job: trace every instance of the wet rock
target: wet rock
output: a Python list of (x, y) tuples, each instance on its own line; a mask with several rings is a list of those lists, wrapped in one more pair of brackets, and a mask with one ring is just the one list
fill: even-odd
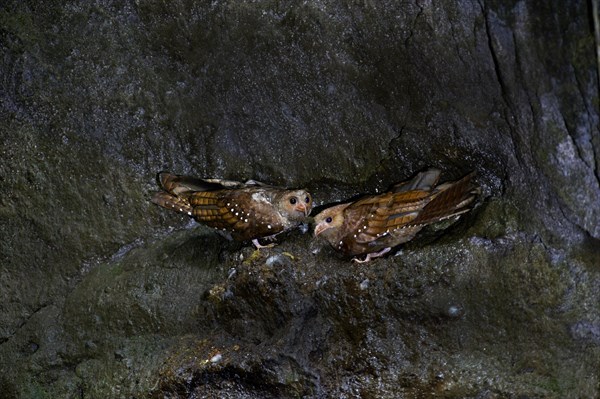
[[(0, 283), (0, 392), (8, 397), (228, 397), (232, 398), (331, 397), (598, 397), (600, 294), (600, 148), (597, 63), (588, 2), (403, 2), (203, 2), (150, 0), (118, 2), (9, 1), (0, 11)], [(368, 192), (379, 192), (427, 167), (439, 167), (448, 181), (475, 169), (483, 194), (476, 208), (456, 222), (433, 226), (389, 256), (366, 265), (354, 265), (317, 241), (296, 231), (278, 239), (278, 247), (257, 252), (245, 244), (233, 243), (178, 215), (163, 212), (148, 201), (159, 169), (208, 177), (256, 180), (310, 189), (318, 207)]]

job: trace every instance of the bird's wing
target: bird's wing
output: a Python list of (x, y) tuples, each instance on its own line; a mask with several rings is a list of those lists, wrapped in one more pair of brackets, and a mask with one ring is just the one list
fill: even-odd
[(244, 183), (239, 181), (220, 179), (203, 179), (203, 181), (207, 182), (207, 183), (219, 185), (220, 188), (233, 189), (243, 188), (249, 185), (248, 183)]
[(344, 219), (348, 230), (357, 243), (375, 245), (377, 240), (383, 239), (395, 230), (408, 225), (418, 217), (420, 211), (427, 204), (429, 192), (422, 190), (414, 190), (410, 191), (397, 193), (392, 192), (380, 195), (366, 197), (356, 202), (346, 209)]
[(360, 245), (368, 244), (380, 238), (385, 231), (388, 216), (385, 205), (388, 201), (387, 194), (364, 197), (344, 209), (344, 224), (343, 229), (348, 240)]
[(247, 186), (266, 187), (274, 187), (271, 185), (266, 183), (251, 179), (252, 180), (247, 180), (244, 184)]
[(454, 182), (445, 183), (437, 187), (431, 195), (431, 199), (424, 207), (417, 218), (411, 223), (416, 224), (423, 224), (432, 223), (462, 214), (470, 210), (469, 206), (474, 200), (479, 193), (480, 189), (471, 182), (475, 173), (470, 173), (458, 181)]
[(176, 196), (163, 191), (154, 194), (150, 201), (164, 208), (173, 210), (179, 213), (183, 213), (187, 214), (191, 216), (193, 208), (187, 199)]
[(426, 190), (420, 190), (415, 190), (405, 191), (392, 194), (392, 197), (388, 204), (384, 209), (387, 216), (386, 225), (386, 230), (390, 231), (401, 228), (413, 223), (418, 217), (423, 208), (427, 205), (430, 200), (430, 192)]
[(261, 194), (262, 189), (244, 188), (237, 190), (221, 190), (209, 192), (195, 192), (190, 197), (190, 201), (193, 206), (193, 215), (198, 221), (206, 224), (211, 227), (231, 232), (237, 239), (244, 240), (263, 237), (280, 233), (284, 228), (279, 214), (265, 196)]
[(431, 191), (438, 181), (440, 177), (441, 172), (436, 169), (431, 169), (420, 173), (410, 180), (396, 184), (392, 187), (391, 191), (395, 193), (404, 192), (415, 190)]
[(220, 230), (233, 231), (242, 229), (244, 223), (242, 219), (235, 215), (235, 211), (230, 202), (228, 207), (227, 198), (230, 190), (217, 190), (213, 191), (202, 191), (194, 192), (189, 195), (189, 201), (193, 208), (192, 215), (196, 220), (209, 226)]
[(157, 176), (158, 183), (164, 190), (173, 195), (189, 194), (195, 192), (200, 192), (211, 191), (230, 188), (237, 188), (244, 187), (244, 183), (233, 181), (217, 179), (202, 179), (194, 177), (181, 175), (176, 175), (166, 172), (160, 172)]

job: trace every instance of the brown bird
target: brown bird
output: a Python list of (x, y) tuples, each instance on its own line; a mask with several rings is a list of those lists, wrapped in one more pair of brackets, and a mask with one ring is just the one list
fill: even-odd
[(305, 221), (312, 208), (312, 197), (306, 190), (289, 190), (254, 181), (243, 182), (215, 179), (201, 179), (162, 172), (156, 177), (163, 191), (155, 193), (151, 201), (162, 207), (186, 214), (197, 221), (215, 229), (239, 241), (251, 240), (258, 250), (272, 245), (263, 246), (258, 241), (259, 237), (271, 239), (277, 235), (293, 228)]
[(353, 261), (363, 263), (384, 255), (394, 247), (410, 240), (426, 225), (460, 215), (470, 210), (470, 206), (480, 189), (471, 182), (474, 172), (455, 182), (449, 182), (436, 186), (441, 172), (433, 169), (420, 173), (411, 180), (397, 184), (389, 191), (380, 195), (365, 196), (354, 202), (340, 204), (324, 210), (315, 216), (315, 236), (321, 236), (334, 248), (348, 255), (356, 256), (367, 254), (363, 260), (354, 257)]

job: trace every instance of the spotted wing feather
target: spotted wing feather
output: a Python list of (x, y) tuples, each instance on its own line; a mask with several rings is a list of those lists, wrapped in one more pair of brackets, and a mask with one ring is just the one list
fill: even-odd
[(190, 195), (189, 199), (193, 208), (192, 215), (197, 221), (216, 229), (232, 232), (241, 231), (243, 228), (242, 224), (227, 205), (226, 199), (230, 193), (223, 190), (211, 191), (195, 192)]
[(253, 195), (259, 188), (248, 188), (236, 190), (221, 190), (205, 192), (195, 192), (189, 197), (193, 208), (192, 216), (198, 221), (216, 229), (227, 231), (239, 240), (248, 240), (273, 235), (281, 232), (284, 228), (271, 204), (253, 199)]
[[(418, 217), (418, 212), (424, 205), (427, 193), (420, 190), (416, 192), (389, 193), (378, 196), (373, 196), (363, 199), (348, 207), (344, 219), (351, 221), (347, 227), (352, 234), (348, 239), (353, 240), (355, 246), (375, 247), (380, 246), (385, 247), (392, 238), (397, 234), (397, 230), (409, 225), (412, 221)], [(412, 235), (412, 231), (406, 231)]]
[(184, 213), (188, 215), (192, 215), (193, 208), (187, 199), (172, 195), (166, 192), (156, 192), (150, 201), (164, 208), (168, 209), (173, 210), (179, 213)]

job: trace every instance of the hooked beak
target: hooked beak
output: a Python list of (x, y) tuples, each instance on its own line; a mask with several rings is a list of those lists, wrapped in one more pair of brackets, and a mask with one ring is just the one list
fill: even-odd
[(316, 225), (314, 231), (314, 235), (315, 237), (319, 236), (322, 232), (328, 229), (328, 226), (323, 223), (320, 223)]
[(296, 205), (295, 210), (301, 212), (306, 216), (308, 216), (309, 210), (305, 204), (301, 202)]

